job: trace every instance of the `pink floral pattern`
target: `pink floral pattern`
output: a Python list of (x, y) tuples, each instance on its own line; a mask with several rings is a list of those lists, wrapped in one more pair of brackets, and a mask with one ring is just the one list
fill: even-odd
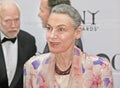
[[(72, 63), (72, 67), (71, 69), (69, 81), (67, 85), (67, 88), (113, 88), (113, 84), (112, 71), (111, 67), (107, 59), (95, 56), (92, 56), (82, 52), (77, 48), (75, 46), (73, 62)], [(48, 54), (44, 54), (37, 56), (33, 56), (30, 60), (25, 63), (24, 68), (24, 88), (60, 88), (60, 87), (55, 78), (54, 73), (54, 66), (55, 62), (54, 55), (50, 53), (46, 53)]]

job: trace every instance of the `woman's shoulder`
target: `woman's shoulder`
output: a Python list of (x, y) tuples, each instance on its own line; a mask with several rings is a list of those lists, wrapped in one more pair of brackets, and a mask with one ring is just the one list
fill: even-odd
[(50, 53), (46, 53), (44, 54), (36, 55), (31, 57), (25, 64), (30, 64), (28, 65), (33, 64), (37, 64), (42, 63), (48, 59), (52, 54)]
[(90, 63), (91, 61), (91, 64), (95, 65), (96, 67), (96, 65), (105, 66), (109, 66), (110, 64), (109, 60), (106, 58), (94, 55), (92, 55), (84, 53), (85, 61)]

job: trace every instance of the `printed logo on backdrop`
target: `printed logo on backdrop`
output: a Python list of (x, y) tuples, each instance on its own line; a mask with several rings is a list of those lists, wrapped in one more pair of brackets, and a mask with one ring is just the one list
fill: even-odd
[(97, 14), (101, 11), (97, 10), (95, 12), (88, 10), (87, 11), (83, 11), (81, 15), (82, 15), (82, 27), (83, 31), (98, 31), (99, 29), (99, 27), (97, 23), (96, 22), (97, 18)]

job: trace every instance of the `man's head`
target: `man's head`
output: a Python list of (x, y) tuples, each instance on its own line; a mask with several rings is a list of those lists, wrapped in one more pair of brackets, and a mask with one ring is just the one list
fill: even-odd
[(18, 5), (14, 2), (10, 0), (6, 0), (2, 2), (1, 1), (0, 10), (0, 31), (6, 36), (10, 38), (16, 37), (19, 31), (20, 27), (20, 11)]
[(38, 15), (41, 19), (43, 27), (47, 27), (46, 26), (48, 19), (50, 13), (52, 8), (57, 5), (62, 4), (66, 4), (70, 5), (70, 0), (41, 0), (40, 7), (40, 13), (39, 11)]

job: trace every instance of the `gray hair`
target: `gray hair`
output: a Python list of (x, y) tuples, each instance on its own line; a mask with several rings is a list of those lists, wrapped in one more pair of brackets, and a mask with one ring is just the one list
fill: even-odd
[(48, 4), (51, 9), (55, 6), (61, 4), (66, 4), (71, 5), (71, 4), (70, 0), (48, 0)]
[(66, 14), (72, 18), (73, 20), (75, 29), (79, 27), (81, 25), (81, 21), (82, 21), (81, 17), (78, 11), (73, 7), (69, 5), (65, 4), (61, 4), (59, 5), (55, 5), (57, 6), (53, 7), (51, 13), (59, 13)]

